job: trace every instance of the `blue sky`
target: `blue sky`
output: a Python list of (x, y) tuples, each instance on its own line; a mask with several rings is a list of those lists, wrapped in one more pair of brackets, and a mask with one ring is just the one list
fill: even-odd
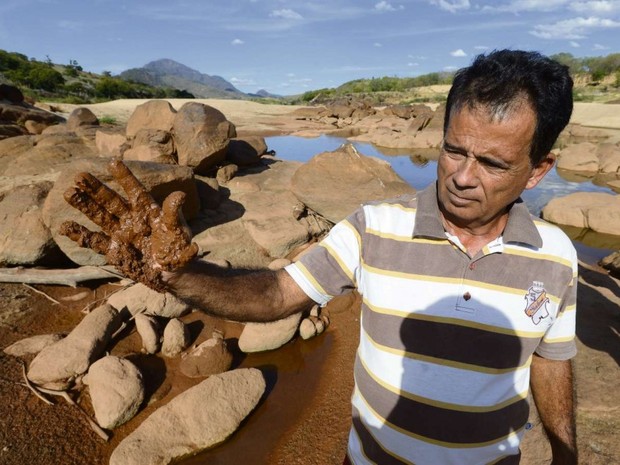
[(222, 76), (244, 92), (253, 92), (262, 89), (281, 95), (292, 95), (312, 89), (337, 86), (352, 79), (386, 76), (414, 76), (430, 72), (455, 69), (467, 65), (475, 55), (496, 48), (531, 49), (547, 54), (569, 52), (578, 57), (603, 55), (620, 52), (620, 0), (500, 0), (496, 1), (458, 0), (189, 0), (182, 1), (163, 0), (3, 0), (0, 4), (0, 49), (19, 52), (42, 61), (48, 56), (53, 62), (65, 64), (74, 59), (86, 70), (95, 72), (110, 71), (113, 75), (160, 58), (170, 58), (207, 74)]

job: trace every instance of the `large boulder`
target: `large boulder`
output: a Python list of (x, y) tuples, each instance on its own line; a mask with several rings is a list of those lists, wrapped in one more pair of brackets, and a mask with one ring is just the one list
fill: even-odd
[(5, 101), (9, 103), (18, 104), (24, 102), (24, 96), (22, 92), (17, 87), (7, 84), (2, 83), (0, 86), (0, 100)]
[(236, 128), (218, 109), (196, 102), (188, 102), (181, 107), (175, 116), (172, 129), (177, 150), (178, 164), (185, 166), (190, 166), (197, 174), (206, 174), (212, 168), (225, 160), (230, 139), (236, 137)]
[(179, 458), (191, 455), (224, 442), (239, 426), (244, 419), (257, 405), (265, 390), (265, 381), (260, 371), (253, 368), (243, 368), (211, 376), (199, 384), (187, 390), (153, 413), (119, 444), (110, 457), (110, 465), (163, 465), (168, 464)]
[[(0, 139), (8, 137), (12, 137), (11, 132), (15, 133), (12, 135), (18, 135), (17, 132), (28, 133), (24, 128), (26, 121), (30, 121), (43, 124), (49, 126), (64, 122), (64, 118), (52, 113), (33, 106), (24, 102), (12, 102), (9, 100), (5, 99), (0, 102), (0, 128), (4, 128), (0, 132)], [(18, 97), (14, 95), (12, 98)]]
[(136, 134), (130, 149), (124, 151), (123, 158), (126, 160), (131, 160), (148, 161), (167, 164), (176, 164), (175, 149), (172, 136), (169, 132), (156, 129), (140, 129)]
[(67, 120), (67, 130), (73, 131), (83, 126), (99, 126), (99, 121), (97, 117), (90, 109), (83, 107), (78, 107), (73, 110), (70, 114)]
[(247, 136), (242, 138), (235, 138), (231, 139), (228, 147), (227, 158), (228, 161), (238, 166), (249, 166), (258, 164), (262, 155), (264, 155), (267, 151), (267, 146), (264, 138), (257, 136)]
[(176, 112), (169, 102), (162, 100), (151, 100), (137, 106), (127, 122), (126, 133), (127, 137), (134, 137), (141, 129), (148, 129), (159, 130), (169, 132), (172, 130), (174, 119)]
[(542, 218), (554, 223), (582, 228), (592, 229), (597, 232), (615, 235), (620, 235), (620, 195), (616, 195), (604, 193), (580, 192), (552, 199), (542, 210)]
[(121, 158), (124, 152), (129, 146), (124, 133), (113, 129), (108, 129), (102, 130), (100, 129), (96, 131), (95, 138), (95, 142), (98, 155), (113, 158)]
[(335, 223), (343, 219), (365, 202), (399, 196), (408, 193), (414, 193), (415, 189), (408, 184), (394, 172), (389, 163), (376, 158), (364, 156), (357, 151), (353, 145), (347, 143), (335, 151), (322, 153), (314, 157), (308, 162), (298, 168), (292, 179), (291, 188), (296, 197), (303, 203), (316, 212)]
[(570, 145), (561, 151), (557, 163), (557, 168), (571, 171), (588, 172), (596, 173), (599, 169), (599, 159), (597, 153), (597, 145), (590, 142), (581, 142), (581, 143)]
[(15, 178), (9, 178), (14, 187), (3, 192), (8, 186), (5, 178), (0, 177), (0, 266), (14, 265), (45, 266), (58, 266), (66, 259), (53, 239), (52, 235), (42, 219), (42, 208), (45, 200), (54, 183), (44, 176), (28, 178), (20, 177), (24, 184), (15, 185)]
[[(64, 221), (73, 220), (82, 224), (92, 230), (101, 230), (83, 214), (69, 205), (64, 199), (63, 193), (74, 184), (75, 174), (82, 172), (89, 172), (118, 192), (125, 193), (107, 171), (108, 160), (99, 158), (91, 158), (77, 161), (65, 168), (47, 197), (43, 209), (43, 219), (50, 230), (55, 241), (66, 255), (74, 262), (79, 265), (101, 265), (105, 263), (105, 259), (91, 250), (79, 247), (76, 243), (59, 233), (59, 227)], [(127, 161), (127, 165), (156, 200), (161, 203), (167, 195), (175, 191), (184, 191), (186, 196), (183, 212), (186, 219), (192, 219), (199, 210), (198, 194), (191, 169), (179, 166), (135, 161)]]
[(27, 378), (37, 384), (54, 388), (65, 389), (76, 377), (85, 373), (91, 364), (101, 356), (106, 349), (112, 335), (121, 326), (121, 316), (114, 308), (106, 304), (97, 308), (83, 318), (81, 322), (64, 338), (53, 344), (46, 347), (34, 358), (29, 367)]

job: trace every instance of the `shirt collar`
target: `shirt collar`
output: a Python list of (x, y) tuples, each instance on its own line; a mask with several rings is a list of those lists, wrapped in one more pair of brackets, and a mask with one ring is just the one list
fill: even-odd
[[(437, 201), (437, 188), (436, 181), (423, 190), (418, 192), (416, 196), (417, 200), (416, 219), (413, 231), (413, 237), (417, 236), (444, 239), (446, 238)], [(509, 213), (508, 220), (503, 235), (503, 243), (523, 243), (538, 248), (542, 247), (542, 239), (526, 206), (520, 198), (512, 205)]]

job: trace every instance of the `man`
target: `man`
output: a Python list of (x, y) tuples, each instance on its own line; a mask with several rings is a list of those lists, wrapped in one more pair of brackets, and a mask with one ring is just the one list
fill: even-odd
[[(126, 273), (155, 287), (161, 285), (209, 313), (232, 319), (262, 321), (275, 320), (306, 309), (312, 302), (325, 303), (333, 297), (357, 288), (363, 297), (360, 342), (355, 365), (353, 420), (347, 456), (353, 464), (518, 464), (519, 444), (527, 426), (529, 385), (551, 443), (554, 464), (576, 464), (571, 358), (575, 353), (576, 254), (569, 240), (558, 229), (530, 216), (519, 198), (523, 190), (535, 187), (555, 163), (551, 148), (572, 112), (572, 83), (566, 68), (536, 53), (504, 50), (477, 57), (471, 66), (458, 72), (448, 98), (437, 183), (416, 195), (364, 206), (336, 226), (319, 246), (296, 263), (276, 273), (268, 271), (222, 277), (207, 265), (189, 259), (196, 254), (177, 214), (181, 199), (177, 196), (164, 203), (163, 211), (150, 205), (140, 184), (119, 161), (111, 169), (126, 191), (137, 193), (130, 206), (87, 174), (78, 179), (78, 188), (68, 193), (68, 201), (97, 220), (107, 234), (92, 233), (73, 223), (65, 228), (67, 235), (106, 255)], [(127, 233), (126, 218), (137, 219), (148, 216), (143, 234)]]

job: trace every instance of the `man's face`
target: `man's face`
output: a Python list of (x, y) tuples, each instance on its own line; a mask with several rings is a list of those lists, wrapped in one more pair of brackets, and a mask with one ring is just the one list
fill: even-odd
[(455, 227), (473, 229), (499, 224), (507, 216), (507, 207), (519, 197), (523, 190), (535, 187), (553, 165), (554, 159), (551, 154), (535, 167), (531, 166), (529, 157), (530, 147), (536, 124), (536, 115), (528, 104), (524, 103), (509, 112), (501, 119), (492, 119), (491, 114), (485, 106), (472, 109), (464, 107), (451, 115), (438, 162), (438, 197), (440, 209), (445, 219)]

